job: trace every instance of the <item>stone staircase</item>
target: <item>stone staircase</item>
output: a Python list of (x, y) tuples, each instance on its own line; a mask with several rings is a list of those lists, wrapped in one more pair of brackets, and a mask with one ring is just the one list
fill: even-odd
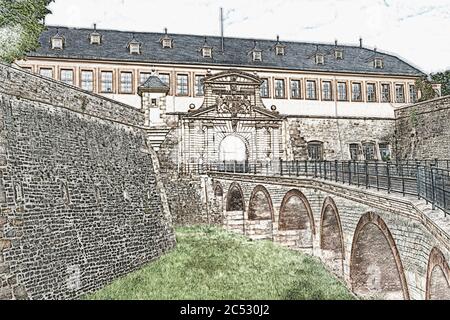
[(170, 129), (166, 128), (151, 128), (146, 130), (147, 132), (147, 137), (150, 143), (150, 144), (155, 151), (159, 151), (160, 148), (167, 136), (170, 131)]

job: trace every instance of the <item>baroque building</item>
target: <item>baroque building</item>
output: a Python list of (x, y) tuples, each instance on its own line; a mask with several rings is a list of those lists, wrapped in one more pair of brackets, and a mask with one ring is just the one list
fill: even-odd
[(27, 70), (133, 106), (146, 114), (146, 123), (153, 146), (176, 166), (231, 162), (261, 163), (280, 159), (287, 160), (387, 160), (395, 157), (395, 109), (416, 102), (421, 93), (416, 91), (415, 81), (426, 74), (397, 57), (364, 47), (361, 39), (358, 46), (340, 45), (337, 41), (333, 44), (323, 44), (281, 41), (279, 37), (273, 40), (211, 37), (163, 33), (136, 33), (108, 30), (49, 27), (40, 38), (41, 47), (16, 64)]

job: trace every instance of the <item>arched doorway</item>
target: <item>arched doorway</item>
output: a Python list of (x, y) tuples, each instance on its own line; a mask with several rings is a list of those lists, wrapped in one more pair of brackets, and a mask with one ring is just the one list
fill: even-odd
[(223, 222), (223, 213), (224, 209), (223, 202), (223, 190), (222, 185), (218, 182), (216, 182), (214, 189), (214, 209), (217, 213), (217, 214)]
[(342, 228), (338, 210), (332, 198), (328, 197), (327, 196), (322, 207), (321, 222), (320, 244), (322, 252), (322, 258), (327, 265), (331, 268), (334, 273), (342, 277), (344, 275), (343, 262), (345, 258), (345, 253)]
[(291, 247), (295, 249), (304, 249), (309, 251), (312, 250), (313, 244), (313, 234), (315, 234), (315, 229), (312, 211), (308, 201), (304, 195), (298, 190), (290, 190), (285, 196), (281, 204), (279, 220), (279, 234), (281, 237), (281, 243), (286, 242), (288, 247)]
[(236, 232), (240, 234), (245, 234), (244, 221), (244, 215), (245, 207), (243, 191), (238, 183), (232, 183), (229, 188), (226, 198), (226, 209), (224, 223), (226, 229), (230, 231)]
[(442, 252), (438, 248), (433, 248), (429, 259), (427, 275), (426, 296), (426, 300), (450, 300), (450, 270), (447, 262)]
[(248, 212), (248, 219), (246, 223), (246, 232), (253, 240), (273, 239), (273, 220), (274, 216), (272, 200), (269, 193), (265, 187), (258, 185), (254, 189), (250, 198)]
[(225, 171), (232, 171), (241, 172), (246, 171), (246, 165), (248, 158), (248, 149), (244, 139), (236, 135), (228, 135), (221, 141), (219, 149), (219, 160), (221, 164), (225, 164)]
[(353, 291), (359, 295), (369, 297), (375, 297), (381, 299), (394, 299), (398, 300), (402, 299), (409, 300), (409, 295), (406, 280), (401, 259), (394, 240), (387, 226), (384, 222), (381, 217), (373, 213), (366, 213), (360, 220), (355, 232), (353, 241), (350, 265), (350, 275)]

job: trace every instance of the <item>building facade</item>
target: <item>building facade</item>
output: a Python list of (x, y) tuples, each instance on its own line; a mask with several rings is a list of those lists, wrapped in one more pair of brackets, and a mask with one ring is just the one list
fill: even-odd
[[(394, 146), (395, 109), (416, 102), (420, 93), (416, 91), (415, 81), (425, 74), (397, 57), (364, 47), (361, 40), (360, 46), (346, 46), (338, 44), (322, 44), (268, 40), (209, 37), (163, 33), (136, 33), (107, 30), (49, 27), (40, 38), (41, 47), (16, 64), (29, 71), (40, 74), (125, 103), (140, 109), (147, 114), (147, 126), (168, 134), (172, 138), (161, 145), (177, 165), (189, 163), (198, 164), (227, 161), (254, 161), (322, 159), (331, 160), (353, 159), (358, 160), (391, 159)], [(160, 90), (149, 89), (147, 82), (153, 74), (167, 87)]]

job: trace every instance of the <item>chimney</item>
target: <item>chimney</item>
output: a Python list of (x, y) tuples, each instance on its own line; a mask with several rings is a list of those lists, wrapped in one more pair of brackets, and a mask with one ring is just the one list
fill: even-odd
[(94, 31), (96, 31), (97, 24), (95, 22), (93, 26), (94, 26)]
[(338, 45), (338, 40), (336, 38), (335, 43), (336, 48)]
[(220, 8), (220, 20), (221, 36), (221, 50), (223, 54), (224, 52), (224, 23), (223, 8)]
[(363, 48), (363, 40), (360, 36), (359, 43), (360, 41), (360, 48)]

